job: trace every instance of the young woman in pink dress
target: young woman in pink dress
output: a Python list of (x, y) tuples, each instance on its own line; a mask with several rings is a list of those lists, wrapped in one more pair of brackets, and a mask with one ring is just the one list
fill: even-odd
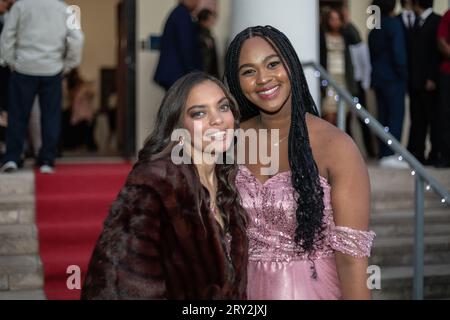
[[(269, 152), (279, 154), (279, 171), (271, 176), (261, 175), (260, 169), (265, 166), (261, 162), (251, 163), (246, 158), (246, 164), (240, 166), (236, 182), (243, 204), (250, 218), (248, 232), (250, 242), (247, 293), (249, 299), (285, 300), (296, 299), (371, 299), (371, 293), (367, 286), (367, 269), (374, 233), (368, 231), (370, 204), (370, 183), (365, 163), (351, 138), (334, 126), (319, 118), (317, 110), (308, 88), (301, 64), (292, 45), (283, 33), (270, 26), (247, 28), (235, 37), (227, 52), (225, 78), (241, 109), (242, 129), (279, 129), (279, 143), (266, 142)], [(258, 148), (262, 147), (262, 141), (258, 141)], [(248, 145), (245, 151), (249, 154)]]

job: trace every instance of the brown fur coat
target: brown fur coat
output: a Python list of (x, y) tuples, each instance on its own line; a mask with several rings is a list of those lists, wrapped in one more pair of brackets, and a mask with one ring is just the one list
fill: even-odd
[(191, 300), (208, 299), (246, 299), (246, 274), (248, 245), (243, 218), (235, 212), (230, 212), (231, 262), (227, 257), (224, 233), (208, 209), (208, 204), (203, 204), (200, 209), (204, 223), (204, 228), (199, 218), (190, 181), (196, 178), (193, 165), (174, 165), (169, 158), (136, 165), (111, 208), (110, 213), (104, 224), (104, 229), (97, 243), (91, 259), (82, 292), (82, 299), (187, 299)]

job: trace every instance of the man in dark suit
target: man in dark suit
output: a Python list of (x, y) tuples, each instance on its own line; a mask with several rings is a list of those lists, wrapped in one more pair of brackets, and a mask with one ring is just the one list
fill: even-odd
[(191, 14), (197, 7), (199, 0), (180, 0), (179, 4), (170, 14), (166, 22), (161, 40), (160, 56), (158, 65), (154, 77), (155, 82), (157, 83), (167, 91), (173, 84), (177, 80), (189, 72), (196, 70), (202, 70), (201, 55), (197, 27), (193, 20)]
[(438, 137), (440, 138), (439, 146), (440, 154), (437, 160), (434, 164), (434, 166), (442, 168), (450, 168), (450, 132), (449, 128), (450, 120), (450, 47), (450, 9), (444, 15), (441, 20), (438, 33), (438, 45), (442, 55), (440, 70), (439, 111), (439, 122)]
[[(405, 94), (407, 82), (407, 62), (405, 44), (405, 38), (402, 25), (398, 19), (394, 17), (395, 0), (376, 0), (372, 3), (380, 8), (381, 14), (381, 28), (372, 30), (369, 34), (369, 47), (372, 65), (372, 86), (375, 91), (377, 101), (378, 113), (378, 118), (382, 125), (389, 128), (390, 132), (397, 140), (401, 141), (404, 116), (405, 100)], [(394, 152), (386, 146), (386, 142), (380, 140), (380, 165), (385, 167), (402, 168), (407, 168), (407, 163), (398, 161), (398, 156), (394, 155)]]
[[(397, 17), (401, 22), (403, 26), (404, 30), (405, 37), (406, 43), (406, 49), (408, 65), (408, 74), (411, 70), (411, 58), (412, 42), (414, 26), (416, 18), (415, 13), (413, 9), (413, 0), (401, 0), (402, 11)], [(411, 89), (411, 78), (409, 75), (408, 80), (408, 88), (407, 86), (408, 93)]]
[[(437, 92), (439, 75), (440, 57), (437, 42), (437, 33), (440, 23), (441, 17), (433, 12), (433, 0), (413, 0), (416, 17), (412, 40), (411, 61), (411, 89), (410, 96), (411, 102), (410, 106), (411, 122), (408, 149), (420, 162), (432, 164), (439, 152), (438, 148), (436, 127), (437, 121), (437, 109), (438, 97)], [(432, 148), (427, 161), (425, 155), (425, 144), (428, 131), (430, 131), (430, 137)]]

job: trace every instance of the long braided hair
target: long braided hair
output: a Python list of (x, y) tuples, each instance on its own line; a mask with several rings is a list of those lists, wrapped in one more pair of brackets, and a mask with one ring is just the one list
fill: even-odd
[(308, 253), (309, 257), (314, 253), (314, 249), (321, 246), (324, 238), (323, 233), (323, 213), (324, 209), (323, 196), (323, 190), (320, 183), (319, 172), (313, 156), (310, 144), (305, 115), (309, 113), (318, 116), (318, 112), (309, 90), (301, 63), (291, 43), (283, 33), (271, 26), (258, 26), (248, 28), (237, 35), (231, 43), (227, 51), (224, 79), (227, 83), (241, 110), (241, 122), (259, 115), (258, 107), (246, 98), (241, 88), (239, 78), (239, 59), (242, 46), (246, 40), (255, 37), (260, 37), (267, 41), (279, 55), (289, 75), (291, 86), (292, 103), (288, 153), (290, 166), (292, 174), (292, 185), (298, 195), (297, 199), (295, 240), (301, 251)]

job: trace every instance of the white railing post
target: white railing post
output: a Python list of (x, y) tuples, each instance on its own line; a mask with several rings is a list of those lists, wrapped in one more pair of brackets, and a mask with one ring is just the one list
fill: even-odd
[(413, 300), (423, 300), (424, 294), (424, 183), (423, 178), (417, 175), (415, 181), (415, 223), (414, 246), (414, 272), (413, 295)]
[(345, 102), (343, 98), (339, 97), (338, 104), (338, 105), (337, 124), (340, 129), (345, 132), (346, 130), (346, 109)]

